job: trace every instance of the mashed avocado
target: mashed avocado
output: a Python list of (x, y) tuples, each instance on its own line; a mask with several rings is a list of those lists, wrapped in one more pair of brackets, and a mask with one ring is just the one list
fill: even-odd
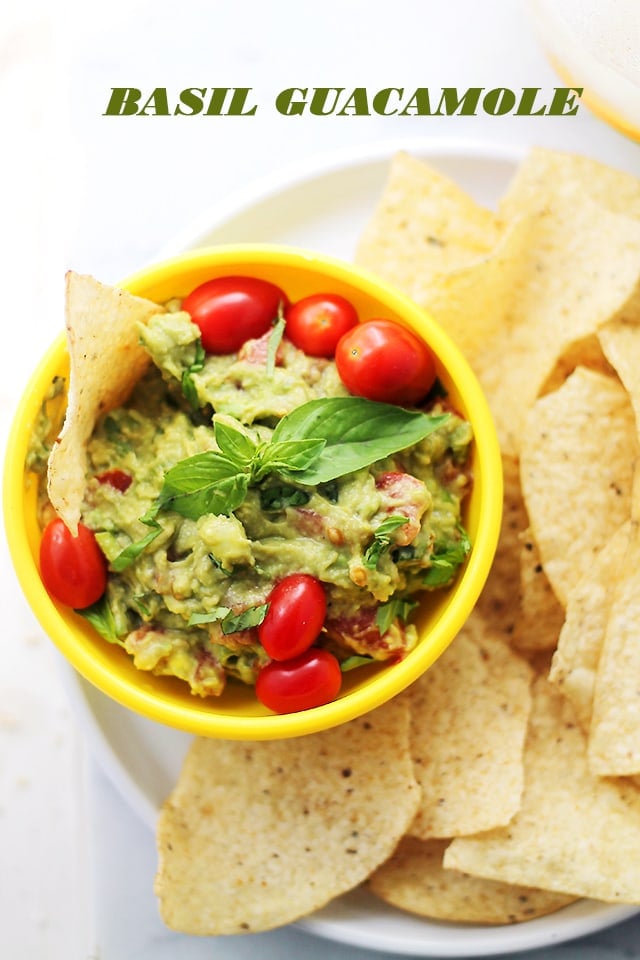
[(92, 529), (111, 566), (106, 595), (85, 614), (105, 638), (123, 645), (140, 669), (180, 677), (200, 696), (221, 694), (229, 675), (251, 685), (268, 658), (257, 639), (257, 628), (273, 585), (288, 573), (308, 573), (322, 581), (329, 605), (321, 642), (346, 662), (355, 655), (382, 660), (403, 657), (416, 642), (415, 628), (406, 622), (418, 591), (443, 587), (453, 580), (470, 547), (461, 523), (461, 502), (470, 487), (467, 463), (472, 428), (440, 399), (433, 400), (428, 413), (449, 413), (429, 435), (407, 449), (325, 482), (302, 484), (287, 470), (257, 471), (233, 508), (219, 512), (172, 509), (172, 501), (161, 500), (167, 473), (178, 464), (219, 449), (212, 423), (228, 428), (231, 437), (253, 449), (266, 450), (282, 418), (313, 399), (348, 396), (332, 361), (307, 356), (285, 339), (276, 344), (272, 334), (246, 343), (236, 355), (204, 356), (197, 328), (175, 303), (140, 328), (142, 341), (154, 363), (124, 406), (111, 411), (99, 421), (88, 446), (89, 472), (82, 512), (83, 523)]

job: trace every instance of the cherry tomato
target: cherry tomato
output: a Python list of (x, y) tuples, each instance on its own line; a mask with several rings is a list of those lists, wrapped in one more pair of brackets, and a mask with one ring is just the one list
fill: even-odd
[(331, 294), (315, 294), (298, 301), (288, 307), (285, 312), (286, 328), (286, 335), (299, 349), (311, 356), (330, 358), (334, 356), (337, 343), (344, 334), (358, 323), (358, 315), (352, 304), (342, 296)]
[(342, 680), (342, 674), (339, 663), (335, 656), (325, 649), (313, 647), (292, 659), (280, 662), (272, 661), (261, 670), (256, 681), (256, 696), (268, 708), (279, 714), (301, 711), (322, 705), (335, 699), (339, 692)]
[(286, 296), (278, 286), (262, 279), (240, 276), (224, 276), (207, 281), (193, 290), (182, 303), (182, 309), (189, 313), (193, 321), (200, 329), (203, 348), (207, 353), (224, 354), (236, 352), (246, 341), (263, 335), (277, 318), (280, 304), (285, 308), (288, 303)]
[(97, 480), (102, 484), (107, 484), (124, 493), (128, 489), (132, 482), (133, 478), (127, 473), (118, 468), (114, 468), (103, 472), (97, 476)]
[(40, 574), (45, 587), (51, 596), (60, 602), (76, 609), (86, 608), (99, 599), (105, 591), (107, 580), (107, 564), (92, 531), (82, 524), (78, 524), (78, 536), (74, 537), (60, 517), (49, 522), (44, 531), (40, 546)]
[(335, 359), (338, 372), (344, 384), (351, 393), (371, 400), (402, 405), (415, 405), (423, 399), (432, 387), (436, 377), (435, 359), (428, 346), (409, 330), (391, 320), (374, 319), (358, 325), (341, 338), (337, 346)]
[(265, 617), (258, 629), (260, 642), (272, 660), (287, 660), (307, 650), (316, 640), (321, 630), (326, 612), (326, 597), (322, 585), (315, 577), (305, 574), (293, 574), (285, 577), (277, 583), (271, 592), (268, 599), (269, 606)]

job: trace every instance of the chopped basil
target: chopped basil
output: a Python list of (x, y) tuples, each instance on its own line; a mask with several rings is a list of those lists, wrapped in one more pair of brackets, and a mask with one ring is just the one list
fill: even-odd
[(353, 655), (341, 662), (340, 666), (341, 672), (348, 672), (359, 667), (373, 663), (374, 659), (368, 656)]
[(155, 518), (158, 512), (158, 508), (155, 504), (145, 515), (140, 518), (140, 521), (151, 528), (149, 533), (144, 537), (139, 540), (132, 543), (121, 551), (110, 563), (110, 568), (116, 572), (120, 572), (124, 570), (134, 562), (159, 535), (162, 531), (162, 527)]
[(257, 626), (263, 621), (269, 605), (265, 603), (248, 608), (236, 614), (227, 607), (218, 607), (208, 613), (193, 613), (189, 619), (188, 626), (192, 626), (214, 622), (220, 622), (223, 634), (227, 635)]
[(195, 358), (188, 368), (183, 371), (181, 381), (181, 385), (183, 393), (192, 408), (197, 409), (200, 405), (198, 396), (192, 374), (203, 371), (206, 355), (200, 339), (195, 342)]
[(275, 367), (277, 351), (282, 339), (285, 328), (285, 322), (283, 314), (283, 305), (281, 301), (278, 308), (278, 318), (274, 325), (271, 333), (268, 339), (267, 348), (266, 374), (268, 378), (272, 378)]
[(412, 611), (418, 606), (418, 602), (395, 597), (387, 602), (379, 606), (376, 615), (376, 623), (381, 635), (384, 635), (396, 619), (406, 622)]
[(379, 560), (382, 555), (389, 547), (391, 543), (391, 534), (398, 528), (404, 525), (408, 522), (408, 517), (401, 515), (390, 515), (375, 529), (373, 541), (366, 550), (363, 557), (364, 566), (368, 569), (375, 569)]
[(423, 577), (423, 585), (430, 587), (442, 587), (451, 581), (460, 565), (464, 562), (471, 548), (469, 538), (462, 528), (460, 528), (460, 540), (456, 542), (444, 541), (436, 541), (432, 557), (430, 559), (431, 566), (427, 569)]
[(220, 559), (216, 557), (213, 553), (209, 552), (208, 556), (214, 568), (218, 570), (226, 576), (231, 576), (233, 571), (225, 567)]

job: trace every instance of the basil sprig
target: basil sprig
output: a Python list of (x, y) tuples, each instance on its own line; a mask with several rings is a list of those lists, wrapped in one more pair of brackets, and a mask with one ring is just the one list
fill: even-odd
[(283, 479), (304, 486), (326, 483), (371, 464), (417, 443), (442, 425), (449, 414), (436, 416), (355, 397), (312, 399), (281, 419), (268, 442), (258, 443), (246, 433), (225, 421), (215, 421), (215, 437), (219, 450), (204, 452), (180, 461), (166, 473), (159, 500), (160, 508), (173, 510), (183, 516), (196, 519), (206, 513), (229, 514), (242, 503), (249, 488), (274, 472)]
[(382, 636), (386, 633), (396, 618), (405, 623), (412, 612), (418, 605), (419, 602), (397, 597), (392, 597), (389, 601), (380, 605), (376, 613), (376, 624)]
[(219, 449), (204, 452), (180, 461), (166, 472), (158, 499), (140, 520), (151, 528), (148, 535), (128, 546), (111, 564), (113, 569), (122, 570), (131, 564), (162, 531), (156, 516), (163, 510), (171, 510), (194, 521), (207, 514), (229, 515), (244, 501), (249, 487), (259, 484), (265, 477), (274, 474), (281, 479), (302, 487), (328, 483), (416, 444), (439, 428), (448, 418), (448, 414), (434, 415), (351, 396), (334, 398), (321, 398), (305, 403), (281, 419), (268, 442), (257, 442), (248, 433), (225, 420), (214, 420), (215, 439)]

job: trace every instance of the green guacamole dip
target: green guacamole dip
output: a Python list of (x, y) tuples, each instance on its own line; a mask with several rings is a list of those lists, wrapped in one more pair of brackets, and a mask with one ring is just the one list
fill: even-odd
[[(318, 642), (334, 651), (345, 668), (366, 659), (398, 660), (416, 644), (416, 629), (407, 621), (419, 591), (443, 588), (452, 582), (470, 547), (461, 522), (461, 502), (469, 488), (468, 453), (472, 438), (470, 425), (436, 397), (427, 412), (449, 412), (445, 422), (417, 445), (324, 484), (303, 486), (272, 472), (248, 488), (244, 501), (227, 515), (211, 513), (192, 518), (169, 509), (154, 513), (166, 471), (187, 458), (216, 448), (212, 418), (239, 429), (257, 443), (268, 442), (280, 418), (311, 399), (348, 396), (332, 361), (306, 356), (285, 338), (277, 345), (277, 361), (270, 337), (247, 342), (237, 355), (203, 356), (198, 329), (176, 303), (141, 327), (141, 338), (154, 363), (125, 406), (108, 412), (98, 423), (88, 446), (90, 471), (82, 512), (83, 523), (93, 530), (111, 566), (106, 596), (84, 613), (106, 639), (123, 645), (140, 669), (182, 678), (198, 696), (220, 695), (229, 676), (251, 685), (268, 658), (257, 638), (257, 627), (269, 594), (277, 580), (290, 573), (308, 573), (322, 581), (328, 600), (325, 628)], [(375, 532), (392, 516), (398, 524), (384, 535)]]

